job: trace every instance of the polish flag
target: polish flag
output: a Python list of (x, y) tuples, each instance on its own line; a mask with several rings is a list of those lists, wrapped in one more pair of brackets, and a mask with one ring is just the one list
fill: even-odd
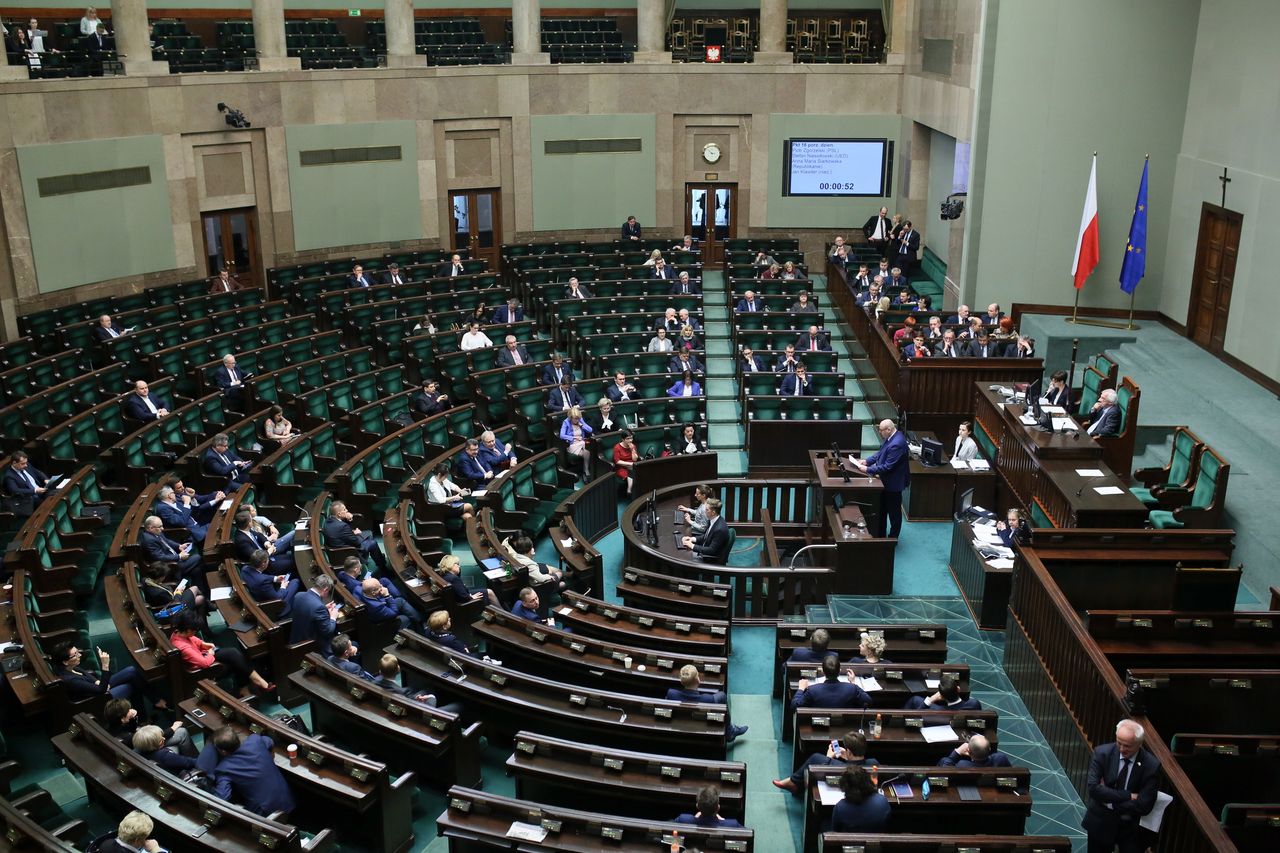
[(1099, 258), (1099, 234), (1096, 183), (1096, 152), (1093, 158), (1080, 228), (1075, 250), (1072, 270), (1074, 285), (1077, 290), (1082, 288), (1086, 280), (1095, 268)]

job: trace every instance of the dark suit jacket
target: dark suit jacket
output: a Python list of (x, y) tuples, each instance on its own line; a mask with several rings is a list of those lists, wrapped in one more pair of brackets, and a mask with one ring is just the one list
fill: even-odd
[(432, 641), (463, 654), (472, 655), (471, 650), (459, 639), (451, 632), (436, 632), (428, 631), (426, 635)]
[(727, 522), (721, 517), (717, 516), (713, 524), (709, 525), (706, 531), (696, 539), (693, 551), (702, 557), (705, 562), (724, 565), (728, 560), (730, 545)]
[(1120, 430), (1120, 413), (1117, 405), (1109, 405), (1091, 414), (1089, 420), (1090, 426), (1097, 423), (1098, 427), (1089, 433), (1095, 437), (1116, 436)]
[(371, 274), (363, 274), (358, 278), (353, 274), (347, 275), (347, 285), (349, 288), (360, 287), (371, 287), (373, 283)]
[[(806, 333), (799, 336), (795, 343), (795, 348), (798, 356), (805, 351), (810, 351), (809, 335)], [(831, 346), (826, 336), (820, 331), (818, 335), (818, 351), (831, 351)]]
[(592, 295), (589, 289), (581, 284), (579, 284), (577, 297), (574, 296), (569, 288), (566, 288), (564, 298), (591, 298)]
[(556, 375), (556, 368), (551, 364), (545, 365), (542, 372), (541, 380), (541, 384), (554, 386), (558, 386), (562, 377), (567, 376), (572, 383), (575, 379), (572, 369), (567, 363), (562, 363), (560, 369), (561, 373), (560, 377)]
[[(108, 330), (100, 325), (96, 325), (94, 330), (96, 339), (101, 342), (104, 342), (113, 339)], [(113, 328), (118, 334), (122, 334), (122, 330)]]
[(241, 565), (239, 570), (246, 587), (256, 602), (263, 602), (282, 599), (284, 596), (284, 592), (275, 581), (275, 575), (268, 573), (262, 573), (247, 565)]
[(247, 531), (241, 530), (236, 530), (233, 543), (234, 552), (236, 559), (243, 563), (249, 563), (252, 553), (259, 549), (265, 550), (268, 542), (265, 536), (252, 530)]
[(955, 341), (951, 344), (952, 354), (948, 355), (944, 352), (945, 348), (945, 342), (939, 341), (934, 351), (934, 355), (942, 357), (962, 357), (966, 356), (967, 352), (966, 346), (959, 341)]
[(668, 366), (668, 372), (676, 375), (680, 375), (687, 369), (694, 373), (698, 373), (704, 371), (704, 366), (691, 352), (687, 364), (681, 362), (678, 356), (671, 359)]
[(1045, 395), (1049, 405), (1062, 407), (1070, 413), (1071, 407), (1071, 392), (1069, 387), (1064, 385), (1062, 389), (1055, 390), (1051, 388)]
[(108, 36), (100, 36), (95, 33), (81, 38), (81, 50), (86, 53), (94, 53), (108, 51), (111, 49), (108, 45)]
[(423, 391), (418, 391), (411, 396), (411, 404), (414, 411), (426, 416), (430, 416), (445, 410), (447, 406), (445, 403), (439, 400), (439, 394), (433, 397), (429, 396)]
[(897, 431), (882, 444), (879, 451), (868, 458), (867, 472), (880, 477), (885, 490), (889, 492), (903, 492), (910, 482), (909, 453), (907, 439), (901, 431)]
[(659, 279), (664, 279), (668, 280), (677, 278), (677, 273), (673, 266), (665, 265), (660, 269), (655, 265), (652, 271), (652, 278)]
[[(9, 495), (23, 497), (34, 497), (35, 493), (29, 482), (10, 466), (5, 471), (3, 478), (3, 491)], [(37, 469), (28, 464), (26, 471), (36, 482), (39, 487), (48, 487), (48, 477)]]
[(464, 452), (460, 456), (456, 465), (459, 477), (475, 485), (481, 485), (486, 482), (485, 473), (493, 470), (478, 456), (474, 458)]
[[(688, 283), (688, 294), (698, 294), (702, 292), (700, 283), (696, 282), (691, 279)], [(677, 295), (682, 293), (682, 289), (681, 283), (677, 280), (672, 286), (669, 293), (673, 295)]]
[(641, 238), (641, 225), (637, 222), (633, 224), (625, 222), (621, 225), (620, 234), (622, 240), (629, 240), (633, 237), (637, 238)]
[(871, 702), (869, 695), (855, 684), (825, 679), (811, 684), (806, 690), (797, 691), (792, 701), (792, 708), (812, 707), (819, 708), (867, 708)]
[[(564, 399), (559, 386), (552, 388), (549, 394), (546, 406), (550, 411), (562, 411), (564, 406)], [(584, 401), (576, 387), (571, 387), (568, 392), (568, 402), (570, 406), (582, 406)]]
[[(381, 278), (381, 284), (393, 284), (393, 274), (388, 270)], [(406, 276), (403, 271), (398, 273), (401, 284), (408, 283), (409, 280)]]
[(359, 548), (360, 541), (350, 523), (333, 515), (326, 517), (323, 526), (323, 530), (326, 546), (340, 548), (344, 547)]
[[(784, 396), (792, 396), (796, 395), (796, 388), (798, 380), (798, 374), (790, 372), (783, 377), (780, 390), (780, 394)], [(811, 378), (806, 375), (803, 385), (800, 390), (800, 396), (813, 394)]]
[[(624, 394), (624, 390), (615, 383), (606, 386), (605, 392), (606, 396), (613, 402), (618, 402), (622, 401)], [(638, 399), (640, 396), (639, 391), (633, 390), (627, 393), (628, 399)]]
[[(908, 234), (905, 232), (899, 235), (895, 249), (901, 255), (906, 255), (914, 259), (918, 254), (920, 246), (920, 233), (914, 229)], [(903, 240), (907, 242), (904, 250)]]
[[(515, 365), (515, 360), (510, 351), (504, 345), (499, 352), (497, 358), (498, 365), (504, 367), (510, 367)], [(529, 364), (531, 360), (527, 348), (522, 345), (517, 345), (517, 349), (523, 364)]]
[(918, 353), (914, 344), (911, 344), (904, 347), (902, 353), (905, 358), (912, 359), (919, 357), (925, 358), (933, 356), (933, 352), (926, 343), (922, 348), (921, 352)]
[[(229, 292), (224, 290), (219, 276), (215, 276), (210, 279), (210, 288), (209, 293), (214, 294), (216, 293)], [(230, 288), (230, 292), (233, 292), (245, 289), (245, 287), (235, 276), (229, 276), (228, 281)]]
[(198, 759), (198, 767), (214, 780), (216, 795), (225, 800), (238, 802), (258, 815), (266, 815), (276, 811), (291, 812), (295, 806), (293, 797), (283, 776), (275, 764), (272, 752), (273, 740), (262, 735), (250, 734), (242, 740), (240, 747), (235, 752), (221, 759), (210, 738)]
[[(219, 365), (213, 372), (213, 380), (216, 386), (225, 392), (232, 389), (232, 383), (230, 371), (223, 365)], [(241, 384), (234, 387), (238, 392), (243, 390), (243, 384), (246, 378), (246, 374), (244, 370), (237, 366), (236, 370), (236, 374)]]
[(208, 447), (202, 457), (202, 468), (208, 473), (215, 476), (224, 476), (230, 478), (243, 478), (245, 469), (234, 465), (234, 462), (243, 461), (234, 450), (230, 447), (220, 456), (213, 447)]
[(518, 306), (516, 310), (513, 318), (508, 306), (504, 304), (500, 306), (494, 311), (490, 322), (493, 324), (505, 324), (515, 322), (521, 322), (524, 318), (524, 313), (523, 308)]
[(166, 528), (182, 528), (188, 530), (194, 537), (197, 531), (201, 526), (196, 523), (192, 517), (191, 507), (184, 506), (180, 501), (173, 505), (162, 502), (158, 502), (155, 507), (155, 513), (162, 521)]
[[(1089, 835), (1090, 840), (1112, 845), (1119, 836), (1129, 834), (1137, 829), (1139, 819), (1150, 812), (1155, 805), (1159, 782), (1160, 760), (1144, 748), (1137, 751), (1129, 774), (1128, 785), (1124, 787), (1120, 771), (1122, 760), (1116, 743), (1107, 743), (1095, 748), (1089, 767), (1086, 789), (1086, 814), (1081, 824)], [(1131, 797), (1136, 793), (1137, 799)]]
[(881, 217), (877, 214), (872, 216), (867, 220), (862, 229), (865, 236), (870, 239), (875, 232), (878, 219), (884, 219), (884, 224), (882, 232), (887, 238), (892, 227), (892, 220), (889, 216)]
[(998, 751), (991, 752), (989, 756), (981, 761), (976, 761), (958, 754), (954, 749), (950, 754), (939, 761), (937, 766), (952, 766), (961, 768), (1012, 767), (1011, 762), (1007, 755)]
[(457, 267), (456, 272), (453, 263), (447, 263), (442, 266), (440, 273), (440, 277), (452, 277), (456, 275), (460, 275), (465, 274), (465, 269), (461, 263)]
[(140, 535), (139, 543), (148, 562), (177, 562), (179, 558), (179, 543), (161, 534), (154, 534), (145, 530)]
[(983, 357), (984, 349), (988, 358), (995, 358), (1003, 356), (1002, 349), (999, 343), (989, 340), (985, 348), (976, 341), (972, 341), (968, 343), (966, 352), (968, 357), (979, 358)]
[(716, 704), (714, 692), (710, 691), (692, 690), (681, 688), (669, 688), (665, 696), (666, 701), (701, 703), (710, 704)]
[[(126, 416), (136, 421), (149, 422), (157, 419), (157, 415), (152, 413), (137, 393), (129, 393), (124, 403), (124, 411)], [(168, 404), (157, 395), (149, 395), (150, 400), (157, 409), (168, 409)]]
[(329, 615), (326, 605), (314, 591), (307, 589), (298, 593), (293, 601), (290, 640), (291, 644), (312, 640), (317, 643), (317, 650), (325, 657), (331, 654), (330, 642), (336, 631), (336, 623)]
[(764, 310), (764, 303), (758, 298), (749, 303), (745, 298), (739, 301), (735, 307), (736, 313), (743, 313), (756, 312)]
[(104, 670), (101, 674), (97, 674), (92, 671), (81, 668), (65, 668), (54, 671), (64, 683), (66, 692), (71, 701), (77, 701), (104, 693), (109, 689), (109, 682), (112, 672)]
[(767, 372), (767, 369), (759, 356), (752, 355), (750, 362), (745, 358), (740, 356), (738, 361), (739, 369), (745, 372)]

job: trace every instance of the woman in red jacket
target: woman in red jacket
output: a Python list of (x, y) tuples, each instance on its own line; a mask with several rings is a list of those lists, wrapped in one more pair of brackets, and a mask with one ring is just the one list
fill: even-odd
[(204, 669), (212, 666), (215, 662), (221, 664), (229, 671), (242, 698), (250, 696), (250, 685), (255, 694), (269, 693), (276, 686), (268, 682), (255, 670), (250, 665), (242, 651), (236, 648), (217, 648), (212, 644), (200, 638), (197, 633), (198, 624), (194, 614), (185, 609), (174, 616), (170, 642), (180, 653), (185, 664), (192, 669)]

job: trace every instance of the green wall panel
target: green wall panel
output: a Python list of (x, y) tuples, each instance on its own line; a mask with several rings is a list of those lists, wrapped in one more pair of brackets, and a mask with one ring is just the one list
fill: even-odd
[[(635, 215), (642, 226), (652, 227), (656, 217), (656, 121), (654, 115), (629, 115), (534, 116), (530, 119), (534, 230), (558, 230), (609, 227), (620, 227), (628, 215)], [(614, 138), (641, 138), (641, 151), (632, 153), (544, 154), (544, 143), (549, 140), (608, 139)]]
[(938, 218), (939, 206), (951, 193), (954, 183), (956, 139), (937, 130), (930, 130), (929, 168), (926, 209), (926, 223), (913, 223), (923, 227), (928, 235), (927, 246), (945, 263), (949, 263), (949, 244), (950, 226)]
[[(423, 238), (419, 185), (416, 124), (410, 120), (360, 124), (288, 126), (286, 132), (290, 193), (296, 249), (302, 250), (388, 241), (412, 240)], [(306, 150), (397, 145), (402, 148), (401, 160), (302, 167), (299, 152)]]
[[(162, 137), (156, 135), (18, 147), (17, 154), (40, 292), (49, 292), (98, 281), (171, 269), (177, 264)], [(143, 166), (150, 167), (150, 184), (40, 197), (38, 183), (39, 178)]]
[[(769, 122), (769, 150), (766, 225), (771, 228), (840, 228), (846, 230), (859, 226), (885, 204), (894, 212), (896, 195), (904, 163), (904, 152), (898, 143), (902, 120), (896, 115), (831, 116), (827, 115), (771, 114)], [(893, 172), (887, 198), (834, 198), (786, 197), (782, 196), (784, 141), (793, 138), (886, 138), (894, 142)]]

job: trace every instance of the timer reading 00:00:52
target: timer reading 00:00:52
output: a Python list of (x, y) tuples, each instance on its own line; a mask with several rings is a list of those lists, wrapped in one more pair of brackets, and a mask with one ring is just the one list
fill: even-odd
[(842, 183), (838, 182), (832, 183), (822, 182), (817, 185), (820, 190), (826, 190), (830, 189), (835, 190), (841, 190), (839, 189), (850, 190), (855, 189), (855, 184), (852, 182), (848, 182)]

